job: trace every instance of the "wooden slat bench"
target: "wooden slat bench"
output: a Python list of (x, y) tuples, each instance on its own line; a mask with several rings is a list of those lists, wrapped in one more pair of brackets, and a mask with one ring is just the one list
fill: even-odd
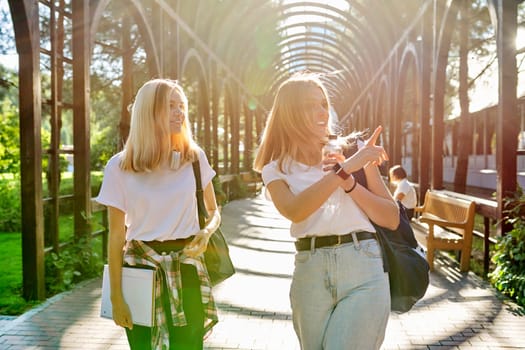
[(427, 260), (432, 271), (435, 250), (457, 250), (461, 252), (460, 265), (460, 270), (465, 272), (469, 270), (473, 233), (475, 210), (475, 202), (449, 196), (439, 191), (430, 190), (425, 193), (425, 200), (423, 205), (415, 208), (415, 213), (420, 214), (417, 220), (421, 223), (428, 225), (427, 246)]

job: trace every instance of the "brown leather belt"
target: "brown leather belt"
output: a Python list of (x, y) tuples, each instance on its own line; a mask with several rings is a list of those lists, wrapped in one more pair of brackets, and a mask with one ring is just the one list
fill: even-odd
[(168, 253), (172, 251), (175, 252), (183, 249), (187, 244), (193, 240), (194, 236), (190, 236), (190, 237), (182, 239), (171, 240), (161, 241), (142, 241), (147, 245), (158, 253)]
[[(315, 248), (320, 248), (324, 247), (337, 246), (346, 243), (353, 242), (352, 233), (344, 235), (320, 236), (315, 237)], [(296, 241), (295, 244), (297, 251), (310, 250), (311, 248), (311, 241), (312, 237), (304, 237), (306, 238), (301, 238)], [(363, 231), (354, 232), (358, 241), (370, 239), (375, 239), (375, 234), (370, 232)]]

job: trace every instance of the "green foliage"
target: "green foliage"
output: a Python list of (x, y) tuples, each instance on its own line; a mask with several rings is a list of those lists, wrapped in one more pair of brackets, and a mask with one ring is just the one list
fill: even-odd
[(119, 139), (119, 128), (118, 128), (121, 110), (121, 102), (122, 94), (120, 86), (115, 86), (102, 76), (94, 75), (91, 82), (93, 86), (91, 96), (91, 139), (90, 162), (91, 169), (96, 170), (102, 170), (111, 156), (117, 152)]
[(0, 235), (0, 256), (7, 257), (0, 265), (0, 274), (2, 277), (2, 283), (0, 283), (0, 314), (5, 315), (16, 315), (22, 313), (31, 306), (23, 298), (21, 294), (22, 284), (22, 276), (21, 237), (20, 233), (8, 233), (2, 232)]
[(8, 172), (13, 173), (18, 173), (20, 169), (20, 162), (19, 119), (16, 110), (16, 106), (12, 104), (8, 98), (6, 98), (2, 101), (0, 101), (0, 173), (4, 173)]
[(100, 275), (103, 267), (103, 261), (101, 256), (93, 246), (92, 241), (86, 238), (81, 239), (69, 245), (61, 250), (59, 254), (53, 252), (46, 256), (45, 263), (46, 291), (51, 295), (71, 289), (77, 283), (86, 279), (95, 277)]
[[(89, 241), (85, 238), (78, 243), (72, 243), (68, 246), (61, 248), (60, 254), (48, 253), (45, 258), (46, 270), (46, 293), (47, 297), (74, 287), (76, 283), (100, 274), (102, 270), (102, 246), (101, 237), (99, 236)], [(0, 232), (0, 256), (9, 256), (0, 266), (0, 274), (2, 278), (0, 285), (0, 314), (9, 315), (18, 315), (35, 305), (35, 302), (25, 301), (22, 296), (22, 245), (20, 232), (12, 233)], [(71, 242), (74, 236), (73, 232), (74, 228), (72, 216), (60, 216), (60, 242)], [(93, 231), (101, 228), (99, 222), (105, 213), (100, 212), (93, 214)]]
[(0, 64), (0, 101), (8, 100), (11, 105), (18, 106), (18, 76), (17, 72)]
[(498, 290), (516, 300), (519, 305), (525, 306), (525, 195), (520, 187), (513, 198), (508, 199), (506, 205), (509, 207), (507, 221), (513, 225), (513, 229), (498, 240), (492, 260), (496, 264), (495, 270), (488, 275), (491, 282)]
[(0, 232), (21, 232), (21, 212), (20, 189), (20, 180), (16, 177), (6, 177), (2, 178), (0, 176)]
[(111, 157), (111, 156), (115, 154), (117, 149), (117, 145), (118, 135), (116, 135), (116, 127), (106, 127), (93, 135), (92, 141), (91, 152), (91, 169), (102, 170), (105, 166)]
[[(60, 183), (59, 195), (70, 195), (74, 193), (74, 184), (73, 173), (69, 172), (63, 172), (60, 177), (61, 178)], [(60, 216), (71, 215), (73, 214), (74, 206), (74, 198), (64, 198), (59, 201), (59, 208)], [(90, 181), (91, 187), (91, 197), (97, 196), (101, 185), (103, 176), (102, 172), (91, 172), (91, 177)], [(50, 196), (49, 195), (47, 186), (43, 188), (44, 193), (44, 197)], [(2, 198), (2, 194), (0, 194), (0, 198)], [(44, 210), (46, 205), (44, 202)]]
[(60, 253), (60, 255), (53, 252), (46, 258), (46, 268), (45, 272), (46, 278), (46, 288), (52, 295), (69, 289), (73, 286), (73, 277), (82, 275), (75, 267), (75, 259), (68, 250), (67, 250)]

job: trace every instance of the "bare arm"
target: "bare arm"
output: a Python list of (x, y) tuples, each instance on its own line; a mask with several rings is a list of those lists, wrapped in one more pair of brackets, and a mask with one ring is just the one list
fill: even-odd
[(208, 212), (208, 218), (206, 222), (205, 227), (198, 232), (193, 240), (185, 247), (184, 252), (189, 256), (195, 257), (204, 253), (207, 247), (208, 241), (211, 236), (219, 227), (221, 223), (221, 218), (219, 210), (217, 206), (215, 194), (212, 181), (204, 188), (204, 200), (207, 212)]
[(132, 329), (133, 325), (130, 310), (123, 297), (121, 279), (122, 281), (122, 272), (123, 250), (125, 242), (125, 236), (126, 232), (125, 227), (124, 212), (114, 207), (108, 206), (109, 232), (108, 259), (110, 282), (111, 298), (113, 313), (113, 317), (115, 324)]
[(206, 222), (206, 228), (209, 232), (210, 235), (214, 233), (219, 227), (221, 223), (221, 216), (217, 204), (214, 190), (212, 181), (206, 187), (204, 191), (204, 200), (207, 211), (209, 216)]
[[(323, 205), (323, 204), (339, 185), (347, 190), (353, 183), (353, 177), (344, 182), (338, 175), (330, 171), (327, 175), (300, 193), (296, 194), (292, 193), (287, 183), (283, 180), (275, 180), (267, 185), (267, 189), (270, 193), (273, 202), (279, 212), (285, 217), (294, 222), (299, 222), (304, 220)], [(363, 188), (353, 190), (351, 194), (358, 193), (362, 193), (356, 201), (360, 205), (369, 207), (365, 212), (376, 224), (388, 223), (390, 228), (393, 224), (398, 225), (397, 207), (385, 186), (376, 167), (377, 166), (373, 166), (382, 184), (383, 188), (379, 187), (379, 182), (373, 185), (384, 197), (371, 192)], [(345, 160), (342, 165), (346, 172), (350, 173), (362, 168), (369, 164), (374, 164), (379, 163), (386, 158), (386, 154), (383, 148), (374, 145), (381, 131), (381, 127), (378, 127), (371, 138), (367, 143), (367, 147), (364, 147), (351, 157)], [(390, 209), (395, 208), (395, 216), (387, 215), (383, 220), (381, 210)], [(325, 165), (333, 166), (334, 161), (332, 160), (325, 163)], [(374, 221), (379, 218), (379, 222)], [(390, 214), (391, 210), (386, 214)], [(368, 170), (372, 173), (373, 170)]]
[[(383, 160), (389, 160), (387, 155), (383, 148), (375, 145), (382, 129), (378, 127), (370, 138), (365, 142), (365, 146), (344, 162), (345, 169), (352, 165), (351, 160), (354, 158), (360, 158), (364, 155), (373, 151), (379, 152), (380, 156), (372, 161), (365, 164), (364, 168), (368, 189), (358, 185), (350, 194), (356, 203), (374, 223), (393, 230), (397, 228), (399, 224), (399, 214), (397, 205), (393, 199), (382, 177), (376, 164), (380, 164)], [(345, 183), (342, 188), (347, 188), (354, 183)], [(353, 168), (352, 172), (358, 169)], [(351, 182), (350, 178), (347, 182)]]
[[(345, 188), (344, 184), (351, 179), (344, 181), (337, 175), (333, 172), (329, 171), (324, 177), (300, 193), (298, 194), (293, 194), (288, 185), (284, 180), (277, 180), (272, 182), (267, 185), (268, 190), (276, 207), (281, 214), (293, 222), (299, 222), (304, 220), (323, 205), (328, 198), (335, 190), (339, 186)], [(359, 151), (358, 154), (344, 161), (343, 167), (347, 173), (355, 171), (346, 169), (349, 168), (357, 170), (370, 163), (379, 161), (383, 158), (384, 150), (382, 147), (369, 147)], [(332, 159), (323, 160), (324, 170), (330, 170), (336, 162), (345, 158), (332, 157)]]
[(367, 181), (367, 185), (369, 190), (373, 193), (385, 199), (392, 200), (392, 196), (382, 176), (381, 175), (378, 167), (374, 165), (370, 165), (366, 167), (365, 166), (364, 170)]
[(397, 200), (402, 201), (403, 199), (404, 197), (405, 199), (405, 194), (400, 192), (401, 193), (397, 193), (394, 199)]
[(285, 217), (293, 222), (299, 222), (304, 220), (323, 205), (328, 198), (344, 181), (333, 172), (330, 172), (320, 180), (298, 194), (293, 194), (288, 185), (284, 180), (277, 180), (273, 181), (267, 185), (267, 189), (270, 193), (273, 202), (279, 212)]
[(356, 203), (375, 224), (394, 230), (399, 226), (399, 210), (397, 205), (390, 194), (379, 173), (379, 171), (375, 165), (371, 165), (369, 169), (365, 169), (365, 173), (367, 178), (367, 183), (368, 189), (358, 184), (355, 189), (349, 193), (349, 194)]

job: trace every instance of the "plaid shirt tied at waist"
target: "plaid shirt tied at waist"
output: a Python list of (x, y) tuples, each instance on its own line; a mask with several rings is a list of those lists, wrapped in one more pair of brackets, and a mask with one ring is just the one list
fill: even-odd
[(156, 269), (155, 304), (155, 324), (152, 330), (152, 349), (158, 349), (169, 348), (169, 331), (164, 312), (162, 299), (163, 283), (166, 283), (169, 294), (170, 309), (173, 321), (173, 326), (177, 327), (181, 327), (187, 324), (182, 301), (182, 283), (180, 267), (181, 263), (195, 266), (199, 277), (202, 300), (205, 316), (204, 335), (218, 322), (217, 309), (211, 291), (211, 286), (202, 255), (195, 258), (185, 255), (182, 250), (165, 254), (160, 254), (141, 241), (133, 240), (126, 243), (124, 255), (124, 262), (130, 266), (141, 265), (150, 266)]

